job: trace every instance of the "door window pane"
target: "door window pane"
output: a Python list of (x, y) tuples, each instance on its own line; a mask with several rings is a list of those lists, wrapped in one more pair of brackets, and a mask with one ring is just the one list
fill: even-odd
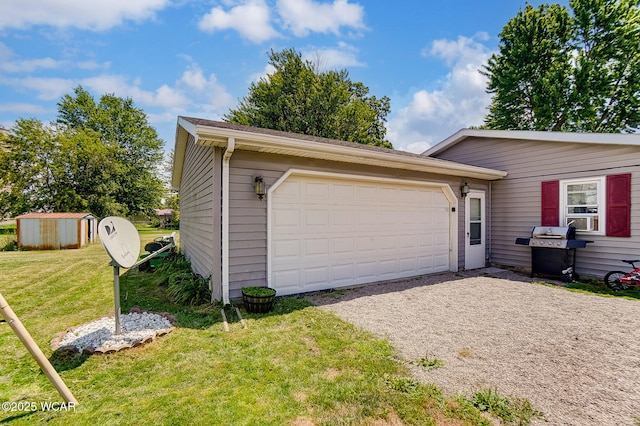
[(470, 223), (470, 245), (478, 245), (482, 243), (482, 230), (481, 223)]
[(482, 244), (482, 212), (481, 208), (482, 204), (480, 198), (471, 198), (469, 201), (470, 206), (469, 219), (470, 245), (477, 245)]

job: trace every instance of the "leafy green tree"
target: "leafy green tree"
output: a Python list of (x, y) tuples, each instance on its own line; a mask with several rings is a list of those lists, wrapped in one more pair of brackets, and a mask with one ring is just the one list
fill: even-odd
[(103, 95), (98, 104), (83, 87), (79, 86), (74, 89), (74, 96), (66, 94), (58, 104), (58, 122), (67, 128), (91, 130), (98, 133), (103, 144), (107, 145), (113, 152), (113, 156), (118, 166), (110, 177), (115, 186), (114, 200), (123, 206), (126, 214), (146, 213), (160, 204), (159, 200), (164, 194), (164, 187), (159, 175), (161, 163), (163, 159), (162, 149), (163, 143), (153, 127), (149, 125), (146, 115), (141, 109), (136, 108), (131, 98), (124, 99), (111, 94)]
[(499, 53), (492, 56), (484, 70), (489, 79), (487, 90), (493, 97), (485, 123), (486, 128), (594, 132), (634, 132), (640, 125), (640, 11), (637, 0), (570, 0), (571, 11), (560, 5), (541, 5), (536, 9), (528, 5), (506, 24), (500, 35)]
[(7, 148), (0, 153), (0, 213), (18, 214), (29, 211), (88, 211), (100, 217), (110, 215), (124, 215), (147, 211), (159, 205), (163, 187), (157, 174), (162, 144), (146, 121), (146, 115), (134, 107), (131, 101), (105, 95), (98, 104), (79, 86), (75, 91), (77, 98), (66, 95), (60, 105), (59, 122), (46, 125), (36, 119), (19, 119), (8, 136), (3, 137)]
[(361, 83), (351, 81), (346, 70), (336, 71), (319, 71), (311, 61), (304, 61), (299, 53), (293, 49), (286, 49), (281, 52), (270, 51), (269, 62), (275, 69), (272, 74), (249, 86), (249, 94), (242, 99), (237, 107), (224, 116), (225, 120), (233, 123), (356, 142), (366, 144), (391, 148), (391, 143), (385, 139), (386, 133), (385, 122), (390, 109), (390, 101), (388, 97), (377, 98), (369, 95), (369, 89)]

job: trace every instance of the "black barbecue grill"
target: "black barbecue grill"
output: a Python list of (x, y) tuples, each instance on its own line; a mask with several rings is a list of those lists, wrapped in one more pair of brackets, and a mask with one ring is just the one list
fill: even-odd
[(576, 238), (576, 230), (574, 226), (562, 227), (535, 226), (529, 238), (517, 238), (515, 244), (531, 246), (531, 278), (536, 274), (548, 276), (554, 276), (559, 277), (568, 283), (578, 276), (575, 270), (576, 249), (581, 248), (585, 248), (587, 244), (594, 241), (580, 240)]

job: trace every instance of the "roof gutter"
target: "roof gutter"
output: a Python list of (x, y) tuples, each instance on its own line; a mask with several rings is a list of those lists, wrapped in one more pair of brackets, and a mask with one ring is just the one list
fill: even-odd
[(426, 156), (408, 155), (386, 150), (371, 150), (349, 145), (329, 144), (306, 139), (299, 139), (267, 134), (262, 134), (232, 129), (217, 128), (192, 124), (192, 131), (198, 135), (198, 144), (206, 146), (226, 146), (226, 139), (233, 137), (236, 141), (236, 149), (320, 159), (326, 160), (416, 171), (489, 180), (496, 180), (507, 176), (506, 172), (480, 167), (467, 165), (448, 161)]

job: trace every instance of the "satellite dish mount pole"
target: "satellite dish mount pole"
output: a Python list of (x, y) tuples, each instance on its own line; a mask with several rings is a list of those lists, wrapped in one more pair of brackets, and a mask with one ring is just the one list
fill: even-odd
[(115, 323), (115, 334), (117, 335), (121, 334), (121, 324), (120, 317), (121, 313), (120, 294), (119, 265), (114, 262), (109, 263), (113, 266), (114, 278), (114, 301), (115, 307), (114, 311)]

